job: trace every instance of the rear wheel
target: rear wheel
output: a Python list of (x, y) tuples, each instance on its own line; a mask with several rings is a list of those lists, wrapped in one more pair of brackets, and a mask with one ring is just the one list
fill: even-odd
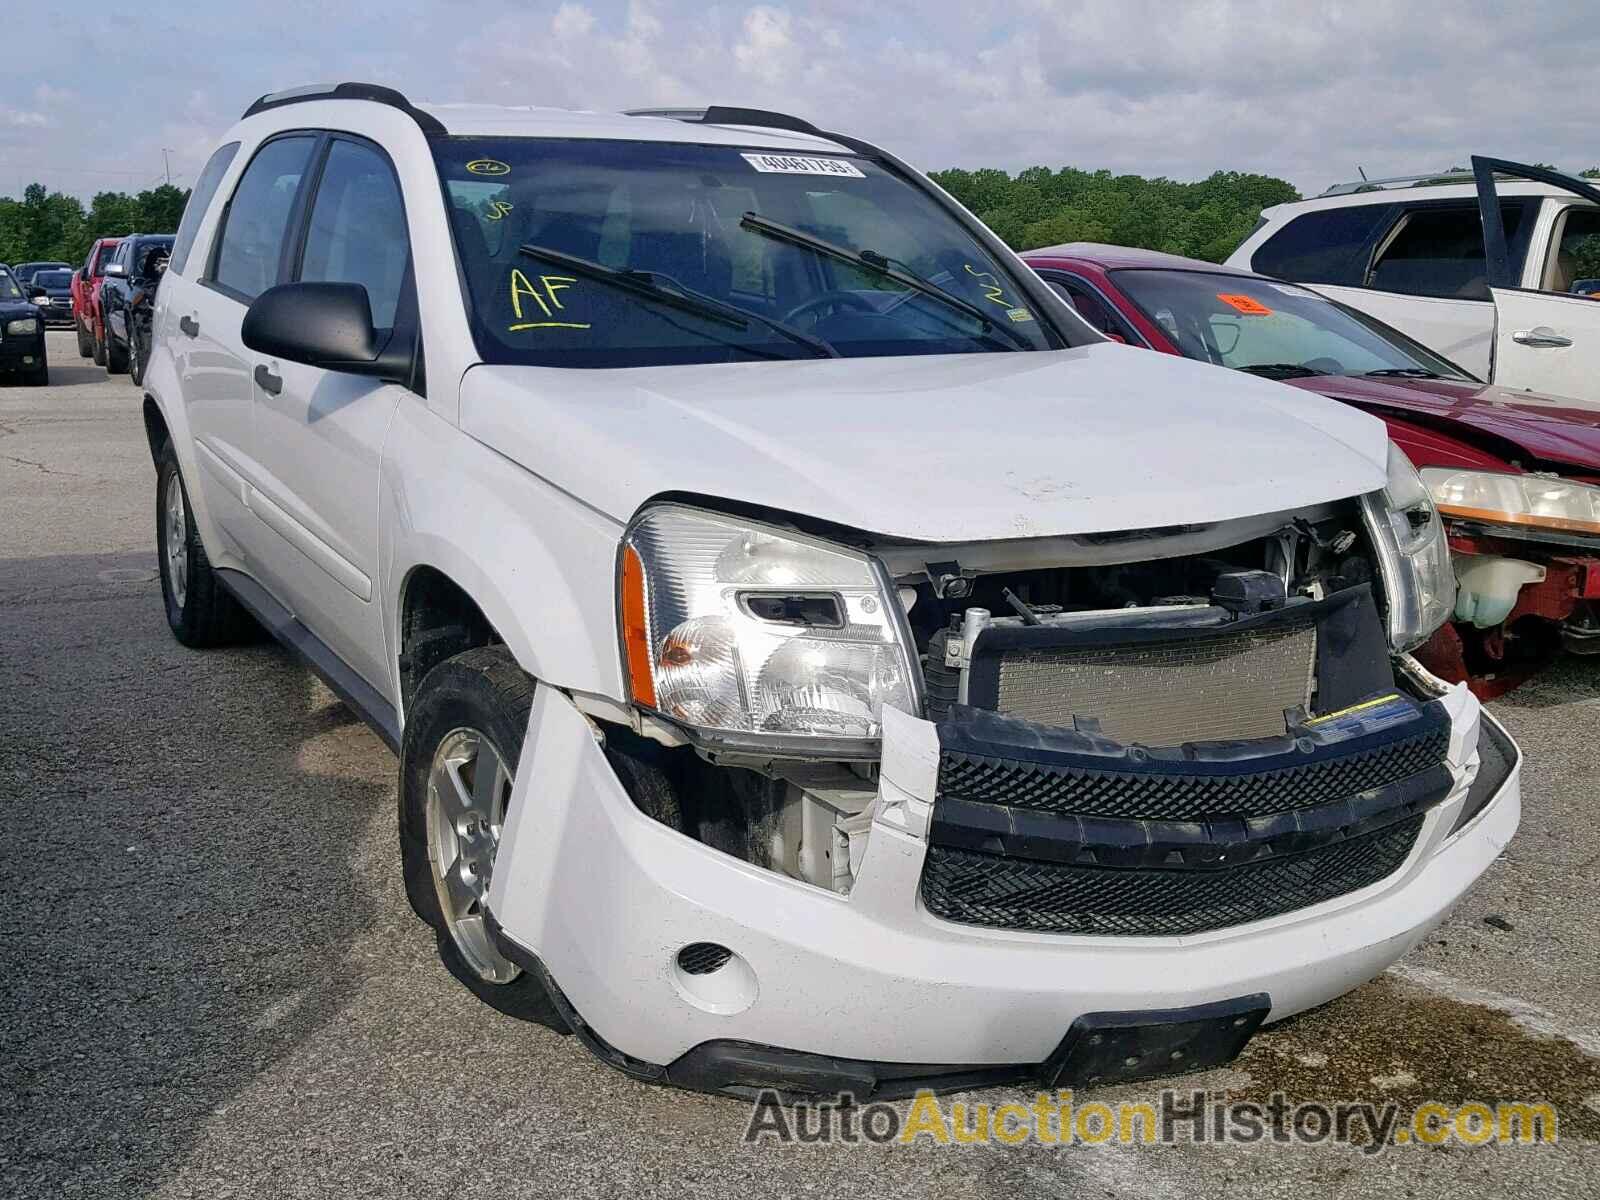
[(439, 954), (449, 972), (489, 1006), (517, 1018), (564, 1028), (540, 981), (502, 955), (489, 930), (486, 906), (502, 829), (508, 813), (535, 686), (504, 647), (480, 647), (449, 658), (432, 669), (421, 682), (407, 719), (401, 755), (400, 844), (407, 896), (415, 912), (434, 929)]
[(189, 508), (187, 495), (171, 440), (163, 444), (158, 463), (156, 498), (157, 550), (165, 611), (170, 628), (179, 642), (192, 648), (202, 648), (250, 640), (260, 628), (219, 581), (208, 559)]
[(97, 366), (107, 366), (106, 346), (100, 331), (95, 331), (93, 335), (92, 350), (92, 360)]
[(77, 347), (80, 357), (87, 359), (92, 357), (94, 353), (94, 345), (92, 335), (85, 329), (81, 318), (74, 316), (74, 324), (77, 341)]

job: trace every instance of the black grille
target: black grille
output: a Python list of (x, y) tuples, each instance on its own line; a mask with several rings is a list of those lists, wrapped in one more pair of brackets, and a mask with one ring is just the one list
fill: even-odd
[(1378, 747), (1367, 747), (1342, 756), (1321, 756), (1304, 764), (1274, 770), (1209, 775), (1190, 770), (1180, 772), (1126, 771), (1036, 763), (1020, 759), (945, 750), (941, 756), (938, 788), (940, 796), (1057, 813), (1139, 819), (1183, 821), (1218, 816), (1251, 817), (1316, 806), (1387, 785), (1437, 765), (1445, 758), (1449, 729), (1441, 724)]
[(678, 966), (688, 975), (705, 975), (713, 973), (725, 965), (732, 956), (732, 951), (722, 945), (706, 942), (698, 942), (684, 946), (677, 955)]
[(1384, 828), (1303, 853), (1205, 870), (1124, 869), (1056, 864), (929, 846), (920, 890), (925, 904), (938, 917), (969, 924), (1040, 932), (1137, 936), (1176, 936), (1261, 920), (1328, 900), (1378, 882), (1401, 868), (1426, 818), (1420, 814)]

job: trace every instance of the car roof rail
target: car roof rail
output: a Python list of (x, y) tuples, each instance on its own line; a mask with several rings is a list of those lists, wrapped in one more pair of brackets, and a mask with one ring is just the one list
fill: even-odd
[(798, 117), (774, 111), (730, 106), (713, 105), (702, 108), (653, 108), (626, 110), (624, 115), (666, 118), (692, 123), (744, 126), (779, 129), (831, 140), (837, 140), (810, 122)]
[(244, 119), (264, 111), (296, 103), (324, 100), (363, 100), (386, 105), (403, 111), (415, 121), (426, 135), (443, 137), (448, 131), (437, 118), (414, 107), (405, 95), (397, 90), (381, 85), (358, 82), (343, 82), (335, 84), (317, 84), (298, 87), (263, 95), (250, 105), (240, 119)]
[[(1345, 195), (1413, 186), (1429, 186), (1453, 184), (1474, 184), (1475, 176), (1471, 168), (1457, 169), (1375, 179), (1364, 179), (1333, 185), (1320, 194), (1324, 197)], [(1515, 173), (1495, 171), (1495, 178), (1513, 181), (1528, 181)], [(1563, 172), (1555, 172), (1570, 178), (1579, 178)]]

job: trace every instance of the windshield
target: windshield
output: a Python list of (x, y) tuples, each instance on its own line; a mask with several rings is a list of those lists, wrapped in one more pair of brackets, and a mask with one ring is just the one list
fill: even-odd
[(37, 286), (49, 289), (65, 289), (70, 287), (71, 270), (42, 270), (34, 274), (33, 283)]
[[(841, 156), (800, 156), (722, 146), (594, 140), (444, 138), (433, 143), (467, 287), (479, 351), (490, 362), (576, 367), (609, 367), (815, 357), (1049, 350), (1061, 343), (1026, 303), (1013, 273), (998, 262), (933, 198), (866, 158)], [(862, 264), (844, 260), (838, 251), (870, 252)], [(810, 245), (775, 231), (781, 227), (819, 243)]]
[(1313, 292), (1297, 286), (1243, 276), (1195, 271), (1123, 269), (1110, 273), (1122, 289), (1187, 357), (1284, 379), (1320, 375), (1361, 375), (1469, 378), (1460, 368), (1423, 348), (1395, 330), (1354, 313)]
[(0, 269), (0, 300), (16, 300), (23, 299), (23, 294), (13, 276), (7, 271)]

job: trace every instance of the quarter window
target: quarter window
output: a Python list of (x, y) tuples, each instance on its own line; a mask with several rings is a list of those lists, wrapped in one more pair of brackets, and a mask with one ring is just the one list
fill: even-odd
[(177, 231), (168, 267), (175, 274), (182, 274), (202, 220), (223, 177), (238, 151), (240, 143), (232, 142), (223, 145), (213, 152), (192, 189)]
[(1251, 264), (1255, 271), (1291, 281), (1352, 286), (1362, 285), (1373, 241), (1392, 218), (1395, 206), (1389, 204), (1362, 204), (1308, 212), (1288, 222), (1281, 230), (1267, 239), (1253, 254)]
[(359, 283), (366, 289), (375, 327), (392, 329), (409, 258), (406, 223), (398, 182), (387, 159), (368, 146), (344, 140), (333, 141), (312, 208), (299, 278), (303, 281)]
[(224, 217), (213, 275), (214, 282), (247, 302), (277, 282), (282, 251), (298, 189), (305, 172), (315, 138), (309, 135), (276, 139), (264, 145), (243, 173)]

